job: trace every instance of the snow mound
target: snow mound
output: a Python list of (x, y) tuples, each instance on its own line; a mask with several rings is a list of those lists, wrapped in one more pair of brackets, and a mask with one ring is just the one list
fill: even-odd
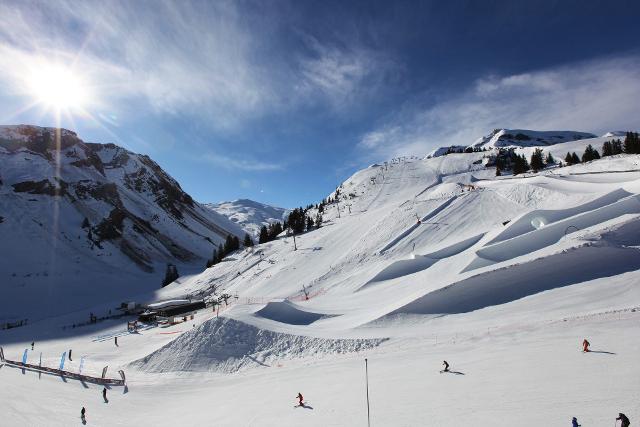
[(214, 318), (183, 334), (175, 340), (141, 359), (132, 362), (131, 366), (147, 372), (160, 372), (183, 371), (202, 372), (207, 371), (230, 373), (259, 365), (268, 366), (277, 360), (319, 356), (327, 354), (348, 353), (361, 351), (377, 347), (388, 339), (330, 339), (309, 337), (275, 332), (261, 329), (233, 319), (225, 318)]
[(298, 307), (290, 302), (285, 300), (279, 301), (272, 301), (260, 310), (255, 313), (257, 316), (287, 324), (298, 325), (308, 325), (323, 318), (332, 317), (332, 315), (326, 315), (321, 313), (309, 312)]

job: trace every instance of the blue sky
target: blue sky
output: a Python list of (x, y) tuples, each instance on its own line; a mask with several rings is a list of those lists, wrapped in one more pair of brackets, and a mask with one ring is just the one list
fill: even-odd
[[(371, 163), (402, 155), (423, 155), (438, 145), (466, 144), (498, 127), (601, 132), (639, 127), (640, 69), (639, 3), (635, 1), (367, 1), (175, 1), (64, 1), (0, 1), (0, 123), (7, 124), (25, 123), (54, 126), (59, 112), (62, 126), (76, 130), (83, 139), (95, 142), (113, 142), (152, 157), (200, 202), (247, 198), (287, 207), (319, 201), (355, 171)], [(32, 76), (51, 67), (66, 69), (80, 89), (64, 108), (43, 102)]]

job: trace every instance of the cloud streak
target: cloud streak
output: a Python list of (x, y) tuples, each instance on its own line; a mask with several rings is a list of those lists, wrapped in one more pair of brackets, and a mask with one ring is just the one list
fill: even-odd
[(638, 103), (640, 96), (640, 57), (634, 55), (615, 58), (607, 58), (549, 69), (504, 76), (489, 76), (478, 79), (470, 87), (447, 100), (425, 107), (419, 107), (409, 104), (401, 108), (401, 112), (387, 118), (382, 124), (363, 135), (358, 142), (358, 148), (370, 158), (386, 158), (410, 154), (424, 155), (432, 148), (449, 145), (466, 145), (495, 128), (524, 128), (542, 130), (565, 130), (590, 131), (596, 133), (639, 126)]

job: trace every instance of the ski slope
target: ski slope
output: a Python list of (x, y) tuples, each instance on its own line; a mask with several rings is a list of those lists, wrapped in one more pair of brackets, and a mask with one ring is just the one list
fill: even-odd
[[(580, 165), (549, 169), (534, 175), (494, 177), (495, 171), (479, 165), (483, 152), (422, 159), (398, 159), (361, 170), (341, 184), (339, 202), (325, 207), (323, 227), (296, 237), (297, 251), (290, 236), (234, 253), (219, 264), (138, 299), (161, 301), (205, 296), (214, 289), (236, 296), (218, 314), (207, 308), (185, 323), (126, 334), (126, 317), (79, 328), (61, 328), (86, 318), (86, 311), (67, 314), (0, 333), (0, 343), (6, 356), (16, 360), (34, 339), (37, 348), (28, 354), (31, 361), (43, 352), (43, 362), (53, 366), (70, 347), (76, 356), (68, 368), (77, 369), (82, 354), (88, 371), (99, 372), (104, 365), (127, 372), (127, 388), (111, 388), (108, 404), (101, 402), (100, 388), (2, 366), (0, 396), (7, 425), (75, 425), (82, 405), (87, 408), (88, 425), (111, 426), (139, 424), (253, 426), (350, 426), (367, 424), (364, 361), (367, 357), (372, 426), (460, 425), (495, 426), (569, 425), (574, 415), (582, 425), (609, 425), (621, 411), (635, 423), (640, 417), (640, 365), (636, 362), (640, 349), (640, 156), (620, 155)], [(594, 138), (544, 147), (551, 150), (583, 150)], [(308, 406), (294, 408), (297, 392), (304, 394)], [(580, 345), (587, 337), (594, 351), (583, 355)], [(456, 373), (438, 373), (446, 359)], [(110, 309), (108, 304), (92, 308), (96, 314)], [(117, 348), (111, 336), (120, 335)]]

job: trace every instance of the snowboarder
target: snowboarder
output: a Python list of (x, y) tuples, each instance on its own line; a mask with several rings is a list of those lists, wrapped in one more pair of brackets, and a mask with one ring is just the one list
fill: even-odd
[(104, 387), (102, 392), (103, 398), (105, 402), (108, 402), (107, 395), (107, 391), (106, 387)]
[(442, 362), (445, 367), (443, 371), (444, 372), (449, 372), (449, 365), (446, 360)]
[(623, 413), (619, 413), (619, 415), (616, 419), (616, 421), (619, 420), (621, 421), (621, 427), (627, 427), (630, 425), (630, 421), (628, 417), (624, 414)]
[(574, 418), (573, 416), (572, 421), (572, 427), (581, 427), (581, 426), (578, 422), (575, 416)]
[(31, 346), (32, 352), (34, 349), (34, 344), (35, 344), (32, 340)]
[(590, 344), (588, 340), (586, 339), (584, 339), (583, 342), (583, 352), (587, 352), (591, 351), (589, 349)]
[(86, 421), (85, 414), (86, 412), (85, 407), (82, 407), (81, 412), (81, 420), (84, 424)]
[(114, 337), (115, 346), (118, 346), (118, 337), (116, 337), (118, 336)]
[(296, 397), (299, 401), (299, 406), (304, 406), (303, 399), (303, 397), (301, 393), (300, 394), (300, 391)]
[(72, 351), (70, 348), (68, 355), (70, 361), (72, 361)]

